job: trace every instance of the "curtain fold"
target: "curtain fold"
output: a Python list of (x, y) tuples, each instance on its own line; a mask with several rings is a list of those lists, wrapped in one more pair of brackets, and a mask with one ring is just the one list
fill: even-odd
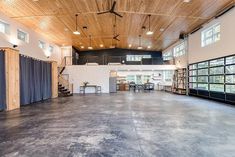
[(6, 87), (5, 72), (5, 59), (4, 50), (0, 50), (0, 110), (4, 110), (6, 107)]
[(44, 100), (51, 98), (51, 85), (51, 67), (51, 63), (48, 63), (43, 61), (39, 61), (32, 58), (21, 56), (20, 59), (20, 75), (21, 81), (20, 79), (21, 99), (21, 105), (25, 105)]

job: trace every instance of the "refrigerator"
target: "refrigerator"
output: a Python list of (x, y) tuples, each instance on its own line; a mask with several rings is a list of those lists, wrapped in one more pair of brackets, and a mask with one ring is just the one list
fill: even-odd
[(115, 77), (110, 77), (109, 80), (109, 89), (110, 93), (116, 93), (117, 91), (117, 78)]

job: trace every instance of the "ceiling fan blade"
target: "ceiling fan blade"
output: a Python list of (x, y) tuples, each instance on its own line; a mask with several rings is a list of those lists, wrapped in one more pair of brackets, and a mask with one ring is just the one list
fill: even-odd
[(109, 13), (111, 11), (103, 11), (105, 12), (101, 12), (97, 13), (98, 15), (103, 14)]
[(121, 41), (116, 37), (115, 37), (112, 39), (119, 41)]
[(120, 41), (120, 40), (116, 38), (115, 40)]
[(114, 1), (112, 6), (111, 10), (113, 13), (116, 5), (116, 1)]
[(115, 36), (113, 37), (116, 38), (120, 36), (119, 34)]
[(118, 12), (114, 12), (112, 13), (122, 18), (123, 16), (117, 13)]

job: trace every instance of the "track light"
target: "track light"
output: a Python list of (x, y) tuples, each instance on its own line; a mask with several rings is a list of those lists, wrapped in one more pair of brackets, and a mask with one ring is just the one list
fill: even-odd
[(74, 32), (73, 33), (73, 34), (78, 35), (80, 35), (80, 32), (78, 30), (78, 21), (77, 23), (78, 14), (74, 15), (76, 16), (76, 27)]
[(143, 49), (143, 47), (141, 45), (141, 35), (139, 35), (139, 47), (138, 45), (137, 49)]
[(150, 19), (151, 15), (148, 15), (149, 22), (149, 26), (148, 30), (146, 34), (149, 35), (153, 35), (153, 33), (150, 29), (151, 25), (150, 23)]
[(91, 35), (89, 35), (89, 41), (90, 39), (89, 43), (90, 41), (88, 49), (91, 50), (94, 48), (91, 46)]

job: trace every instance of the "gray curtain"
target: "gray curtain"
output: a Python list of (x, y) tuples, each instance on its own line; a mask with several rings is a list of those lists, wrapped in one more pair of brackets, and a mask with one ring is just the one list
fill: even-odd
[(32, 58), (24, 57), (25, 56), (20, 56), (20, 90), (21, 96), (20, 94), (21, 105), (25, 105), (44, 100), (51, 98), (52, 92), (52, 87), (51, 82), (52, 84), (51, 77), (51, 64), (43, 61), (39, 61)]
[(4, 110), (6, 107), (6, 89), (5, 74), (5, 61), (4, 50), (0, 50), (0, 110)]

